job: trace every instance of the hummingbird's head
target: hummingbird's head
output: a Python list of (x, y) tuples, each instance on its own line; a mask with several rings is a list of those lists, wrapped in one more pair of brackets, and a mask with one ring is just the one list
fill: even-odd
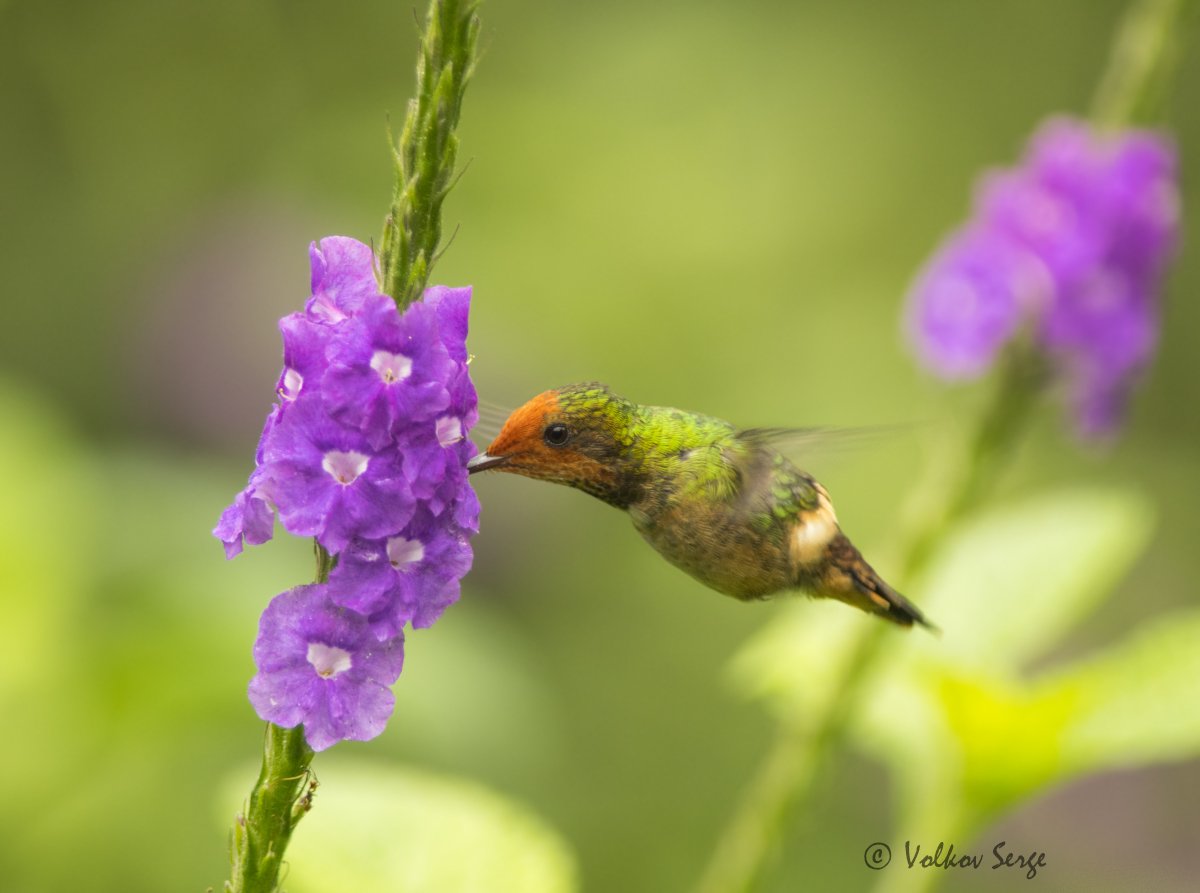
[(613, 394), (601, 383), (589, 382), (546, 391), (534, 397), (510, 415), (499, 434), (486, 450), (470, 460), (467, 467), (471, 473), (493, 469), (574, 486), (615, 504), (621, 485), (621, 461), (632, 440), (629, 431), (633, 415), (633, 404)]

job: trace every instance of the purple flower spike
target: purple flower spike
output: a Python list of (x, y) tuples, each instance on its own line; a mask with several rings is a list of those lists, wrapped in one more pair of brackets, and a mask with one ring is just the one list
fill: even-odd
[(303, 724), (307, 742), (314, 750), (321, 751), (342, 740), (369, 740), (382, 732), (395, 704), (389, 687), (400, 676), (403, 660), (403, 639), (398, 636), (382, 642), (371, 633), (366, 617), (332, 604), (325, 585), (300, 586), (273, 599), (261, 618), (259, 635), (254, 647), (254, 659), (259, 671), (249, 684), (249, 698), (260, 718), (288, 728)]
[(372, 738), (381, 732), (394, 705), (389, 687), (401, 671), (404, 626), (429, 627), (459, 595), (459, 582), (472, 564), (469, 537), (479, 529), (479, 503), (467, 480), (466, 463), (476, 450), (467, 435), (478, 419), (476, 394), (468, 372), (466, 343), (471, 288), (434, 287), (402, 313), (391, 298), (378, 292), (371, 249), (351, 239), (332, 237), (311, 246), (312, 294), (304, 310), (281, 319), (284, 367), (260, 438), (248, 486), (223, 513), (214, 531), (230, 557), (271, 537), (276, 512), (289, 533), (313, 537), (337, 560), (327, 582), (300, 587), (275, 598), (263, 615), (254, 653), (258, 671), (250, 685), (250, 699), (261, 717), (288, 728), (302, 722), (310, 745), (319, 751), (340, 740)]
[(1162, 276), (1178, 235), (1179, 209), (1174, 148), (1165, 138), (1147, 132), (1128, 132), (1110, 137), (1098, 135), (1084, 123), (1059, 118), (1045, 124), (1033, 138), (1021, 167), (989, 175), (977, 192), (974, 219), (944, 244), (920, 275), (908, 298), (908, 330), (922, 362), (945, 379), (978, 375), (989, 369), (1000, 349), (1020, 331), (1025, 329), (1048, 357), (1065, 387), (1082, 435), (1110, 434), (1118, 425), (1133, 384), (1154, 353), (1158, 326), (1157, 298)]

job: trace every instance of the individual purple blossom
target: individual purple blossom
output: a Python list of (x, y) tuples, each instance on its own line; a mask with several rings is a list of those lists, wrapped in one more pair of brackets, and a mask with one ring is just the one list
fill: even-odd
[(345, 336), (337, 340), (328, 353), (331, 364), (322, 382), (322, 393), (330, 416), (363, 432), (372, 446), (377, 448), (404, 435), (406, 428), (440, 413), (451, 401), (446, 387), (454, 367), (441, 338), (436, 310), (418, 301), (400, 315), (391, 299), (380, 295), (364, 303), (357, 316), (347, 323)]
[(458, 596), (458, 581), (470, 567), (472, 556), (467, 537), (469, 530), (450, 517), (438, 517), (423, 509), (402, 531), (388, 538), (372, 541), (357, 541), (342, 552), (330, 578), (331, 597), (334, 602), (371, 616), (373, 630), (382, 638), (393, 637), (407, 622), (418, 628), (430, 626)]
[(318, 394), (297, 401), (268, 435), (264, 449), (263, 476), (286, 529), (295, 535), (315, 537), (329, 552), (339, 552), (355, 537), (377, 538), (399, 529), (411, 518), (414, 506), (412, 488), (402, 469), (408, 458), (395, 449), (373, 449), (362, 432), (337, 422), (326, 414)]
[(382, 641), (370, 631), (367, 617), (332, 603), (325, 583), (302, 586), (275, 597), (263, 613), (253, 655), (258, 671), (249, 684), (249, 698), (261, 718), (287, 728), (303, 723), (307, 743), (318, 752), (341, 740), (367, 740), (381, 733), (395, 705), (390, 687), (402, 672), (404, 639), (399, 635)]
[(1141, 131), (1102, 136), (1080, 121), (1056, 119), (1046, 123), (1031, 140), (1021, 166), (987, 175), (977, 189), (973, 220), (945, 242), (918, 277), (908, 301), (908, 330), (920, 357), (931, 370), (945, 378), (970, 377), (986, 372), (1003, 346), (1024, 330), (1049, 358), (1067, 392), (1082, 434), (1108, 434), (1118, 425), (1130, 390), (1155, 351), (1158, 325), (1158, 295), (1163, 273), (1177, 238), (1179, 211), (1174, 147), (1164, 137)]
[(293, 313), (280, 319), (279, 327), (282, 338), (284, 368), (277, 385), (277, 394), (283, 403), (294, 402), (305, 389), (306, 384), (309, 392), (318, 388), (329, 365), (327, 354), (337, 335), (340, 327), (314, 318), (305, 313)]
[(321, 240), (319, 247), (314, 244), (309, 249), (311, 269), (311, 296), (304, 309), (311, 318), (330, 323), (337, 323), (358, 313), (363, 304), (380, 294), (375, 277), (375, 258), (369, 246), (348, 237), (328, 237)]
[(273, 537), (274, 509), (265, 493), (260, 489), (262, 482), (260, 473), (256, 472), (251, 477), (247, 487), (236, 496), (234, 502), (223, 511), (213, 534), (223, 542), (227, 558), (232, 558), (241, 553), (244, 544), (259, 545), (268, 541)]

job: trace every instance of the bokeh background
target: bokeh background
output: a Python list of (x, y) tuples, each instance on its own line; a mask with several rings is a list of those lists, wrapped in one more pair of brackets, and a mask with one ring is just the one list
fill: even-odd
[[(227, 564), (209, 529), (244, 479), (280, 361), (274, 321), (307, 295), (307, 243), (329, 233), (376, 239), (391, 187), (387, 135), (411, 90), (416, 31), (412, 4), (359, 0), (347, 3), (10, 0), (0, 5), (0, 231), (0, 456), (5, 457), (0, 558), (0, 888), (13, 891), (203, 889), (225, 877), (227, 818), (253, 777), (262, 728), (244, 697), (257, 615), (270, 596), (311, 577), (309, 545), (279, 540)], [(748, 425), (889, 425), (894, 432), (846, 455), (813, 458), (848, 530), (866, 549), (888, 554), (902, 506), (946, 420), (971, 407), (978, 389), (949, 392), (918, 371), (900, 336), (901, 297), (920, 262), (966, 211), (970, 186), (982, 167), (1012, 162), (1026, 136), (1048, 112), (1086, 112), (1123, 5), (1115, 0), (709, 2), (569, 4), (521, 0), (485, 4), (482, 59), (460, 130), (469, 169), (446, 206), (447, 231), (458, 229), (434, 279), (476, 286), (470, 345), (481, 397), (506, 408), (549, 386), (598, 377), (632, 399), (696, 408)], [(680, 891), (693, 881), (771, 730), (767, 716), (728, 685), (728, 661), (779, 606), (737, 604), (713, 594), (653, 556), (616, 511), (568, 490), (492, 475), (478, 483), (485, 523), (463, 598), (434, 629), (410, 636), (395, 718), (380, 740), (338, 747), (343, 760), (365, 765), (403, 764), (473, 779), (524, 804), (570, 841), (587, 890)], [(1194, 601), (1200, 572), (1195, 504), (1200, 488), (1200, 244), (1189, 226), (1170, 284), (1161, 351), (1119, 440), (1108, 449), (1080, 449), (1052, 408), (1041, 416), (1000, 497), (1071, 481), (1113, 481), (1141, 487), (1158, 508), (1153, 543), (1120, 588), (1059, 648), (1061, 657), (1104, 645), (1141, 618)], [(978, 842), (1015, 838), (1048, 853), (1057, 873), (1034, 882), (1053, 890), (1193, 889), (1200, 774), (1195, 763), (1092, 777), (1055, 789), (1008, 816)], [(892, 835), (887, 777), (874, 763), (848, 753), (821, 783), (818, 811), (788, 830), (767, 889), (868, 889), (863, 846)], [(1169, 117), (1182, 145), (1185, 210), (1200, 179), (1200, 52), (1179, 68)], [(947, 887), (998, 890), (1027, 880), (981, 872)]]

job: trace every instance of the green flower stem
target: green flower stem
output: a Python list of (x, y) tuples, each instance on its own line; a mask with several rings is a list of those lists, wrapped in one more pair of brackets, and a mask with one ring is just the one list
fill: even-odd
[(441, 206), (453, 185), (458, 146), (456, 130), (467, 85), (473, 72), (479, 27), (477, 0), (432, 0), (418, 57), (416, 95), (409, 103), (401, 135), (394, 150), (395, 182), (391, 207), (385, 221), (380, 258), (381, 290), (395, 298), (402, 309), (421, 296), (438, 253), (441, 236)]
[(296, 824), (310, 806), (315, 783), (309, 767), (314, 752), (306, 744), (302, 725), (287, 729), (267, 723), (262, 767), (244, 814), (237, 815), (231, 840), (232, 878), (225, 886), (227, 893), (274, 893), (277, 889), (284, 853)]
[(1000, 371), (992, 393), (974, 427), (960, 448), (957, 466), (951, 461), (949, 475), (938, 470), (945, 466), (940, 461), (933, 469), (937, 476), (913, 495), (918, 500), (924, 498), (927, 508), (919, 513), (904, 547), (897, 577), (902, 588), (922, 570), (950, 526), (979, 504), (1007, 463), (1024, 428), (1025, 421), (1040, 395), (1047, 371), (1042, 359), (1028, 341), (1020, 340), (1004, 353), (999, 361)]
[(1098, 126), (1112, 129), (1161, 119), (1171, 78), (1181, 53), (1180, 32), (1185, 30), (1187, 16), (1194, 13), (1193, 0), (1135, 0), (1126, 13), (1113, 44), (1107, 69), (1101, 81), (1094, 100), (1091, 117)]

